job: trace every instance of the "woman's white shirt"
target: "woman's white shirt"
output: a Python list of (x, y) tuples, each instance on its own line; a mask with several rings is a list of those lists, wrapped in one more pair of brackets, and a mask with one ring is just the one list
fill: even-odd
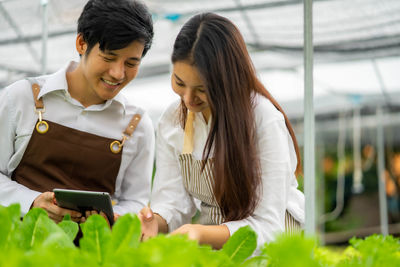
[[(258, 245), (272, 241), (277, 233), (285, 232), (285, 215), (286, 209), (300, 224), (304, 224), (304, 194), (297, 189), (298, 184), (294, 174), (297, 163), (296, 155), (291, 137), (286, 127), (283, 115), (279, 112), (267, 98), (257, 95), (255, 99), (255, 106), (254, 110), (262, 175), (262, 191), (259, 203), (252, 216), (236, 221), (232, 221), (224, 223), (229, 229), (231, 235), (241, 227), (247, 225), (251, 226), (258, 236)], [(153, 211), (160, 214), (167, 222), (171, 232), (183, 224), (190, 223), (201, 201), (190, 196), (184, 187), (179, 164), (179, 156), (182, 152), (184, 132), (179, 123), (178, 115), (180, 100), (171, 104), (163, 114), (158, 124), (156, 140), (156, 175), (154, 181), (151, 200), (151, 207)], [(194, 121), (194, 146), (193, 155), (196, 160), (201, 159), (210, 128), (210, 121), (206, 123), (201, 113), (196, 113)]]

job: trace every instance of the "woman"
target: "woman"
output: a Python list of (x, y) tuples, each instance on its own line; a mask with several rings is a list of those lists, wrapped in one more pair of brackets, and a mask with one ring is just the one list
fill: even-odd
[[(242, 226), (249, 225), (257, 232), (259, 245), (272, 240), (275, 234), (285, 231), (285, 220), (298, 227), (304, 220), (304, 196), (297, 188), (295, 173), (300, 170), (300, 159), (296, 139), (289, 121), (280, 107), (257, 78), (244, 41), (239, 31), (228, 19), (212, 13), (205, 13), (193, 17), (182, 28), (176, 39), (172, 56), (173, 70), (171, 80), (173, 90), (180, 96), (181, 101), (172, 104), (165, 112), (159, 122), (156, 142), (157, 146), (156, 159), (157, 169), (152, 193), (151, 208), (143, 208), (139, 215), (142, 222), (143, 237), (147, 238), (158, 233), (188, 234), (189, 238), (220, 248), (235, 231)], [(199, 224), (190, 224), (192, 216), (196, 213), (197, 208), (200, 212)]]

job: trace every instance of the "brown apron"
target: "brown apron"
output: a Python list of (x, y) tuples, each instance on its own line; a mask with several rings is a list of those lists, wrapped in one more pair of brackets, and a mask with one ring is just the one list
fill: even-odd
[[(182, 153), (179, 155), (179, 159), (181, 170), (181, 174), (183, 178), (183, 183), (186, 189), (191, 196), (201, 201), (201, 207), (199, 221), (200, 224), (211, 225), (217, 225), (224, 222), (224, 218), (221, 210), (215, 198), (213, 191), (213, 158), (207, 160), (204, 170), (202, 171), (203, 160), (196, 160), (192, 154), (194, 146), (193, 139), (194, 131), (193, 129), (194, 113), (189, 111), (188, 114), (184, 132), (184, 141)], [(300, 225), (288, 211), (285, 212), (285, 229), (286, 233), (291, 234), (295, 233), (301, 230)]]
[(33, 190), (41, 192), (51, 191), (56, 188), (97, 191), (107, 192), (111, 194), (115, 193), (115, 184), (121, 162), (122, 149), (125, 140), (131, 136), (140, 120), (140, 115), (134, 115), (123, 135), (122, 141), (111, 139), (81, 131), (48, 121), (42, 120), (42, 114), (45, 110), (42, 99), (37, 99), (40, 89), (39, 84), (33, 83), (32, 88), (35, 104), (35, 110), (40, 116), (21, 161), (12, 174), (12, 179), (19, 183)]

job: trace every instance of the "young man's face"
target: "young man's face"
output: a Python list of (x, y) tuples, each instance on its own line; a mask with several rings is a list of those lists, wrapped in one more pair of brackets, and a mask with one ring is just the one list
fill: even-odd
[(99, 49), (99, 44), (95, 45), (88, 54), (86, 54), (87, 44), (82, 40), (80, 41), (83, 42), (82, 51), (77, 51), (82, 54), (81, 62), (79, 68), (81, 69), (83, 77), (81, 90), (84, 90), (83, 95), (84, 99), (82, 104), (86, 106), (103, 103), (107, 100), (114, 98), (120, 91), (124, 87), (137, 75), (144, 47), (142, 43), (138, 41), (133, 42), (124, 48), (117, 50), (103, 51)]

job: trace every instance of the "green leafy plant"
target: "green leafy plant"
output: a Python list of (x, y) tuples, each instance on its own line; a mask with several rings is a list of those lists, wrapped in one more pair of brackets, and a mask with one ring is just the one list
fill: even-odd
[(249, 226), (245, 226), (236, 231), (234, 235), (226, 242), (221, 251), (226, 254), (230, 258), (232, 262), (238, 264), (242, 262), (247, 258), (250, 257), (256, 248), (257, 242), (257, 238), (256, 234)]
[(239, 229), (227, 242), (221, 250), (214, 250), (209, 246), (199, 245), (196, 241), (190, 240), (185, 236), (159, 235), (144, 242), (140, 241), (141, 233), (140, 222), (136, 215), (126, 214), (118, 219), (111, 230), (103, 217), (99, 215), (91, 215), (86, 222), (80, 225), (83, 235), (80, 241), (80, 247), (76, 247), (73, 242), (79, 229), (78, 224), (73, 222), (68, 215), (58, 224), (52, 221), (42, 209), (31, 209), (21, 222), (19, 205), (12, 205), (8, 207), (0, 207), (0, 267), (27, 266), (165, 266), (271, 266), (392, 266), (400, 266), (400, 250), (399, 239), (389, 236), (373, 235), (363, 240), (354, 238), (350, 241), (351, 245), (342, 251), (319, 246), (314, 238), (306, 238), (300, 235), (291, 236), (283, 235), (277, 237), (276, 241), (264, 245), (259, 254), (255, 255), (257, 240), (256, 233), (248, 226)]
[(400, 266), (400, 240), (391, 236), (385, 236), (375, 234), (363, 239), (352, 238), (350, 241), (351, 247), (347, 248), (344, 253), (347, 256), (341, 261), (339, 266), (362, 266), (366, 267), (379, 266)]
[(321, 266), (318, 260), (314, 256), (314, 250), (316, 247), (316, 241), (311, 238), (305, 238), (300, 235), (294, 235), (290, 236), (286, 235), (280, 235), (276, 241), (265, 245), (262, 251), (261, 255), (263, 255), (267, 258), (268, 262), (268, 266), (286, 266), (297, 267), (306, 266), (310, 267), (315, 266)]

